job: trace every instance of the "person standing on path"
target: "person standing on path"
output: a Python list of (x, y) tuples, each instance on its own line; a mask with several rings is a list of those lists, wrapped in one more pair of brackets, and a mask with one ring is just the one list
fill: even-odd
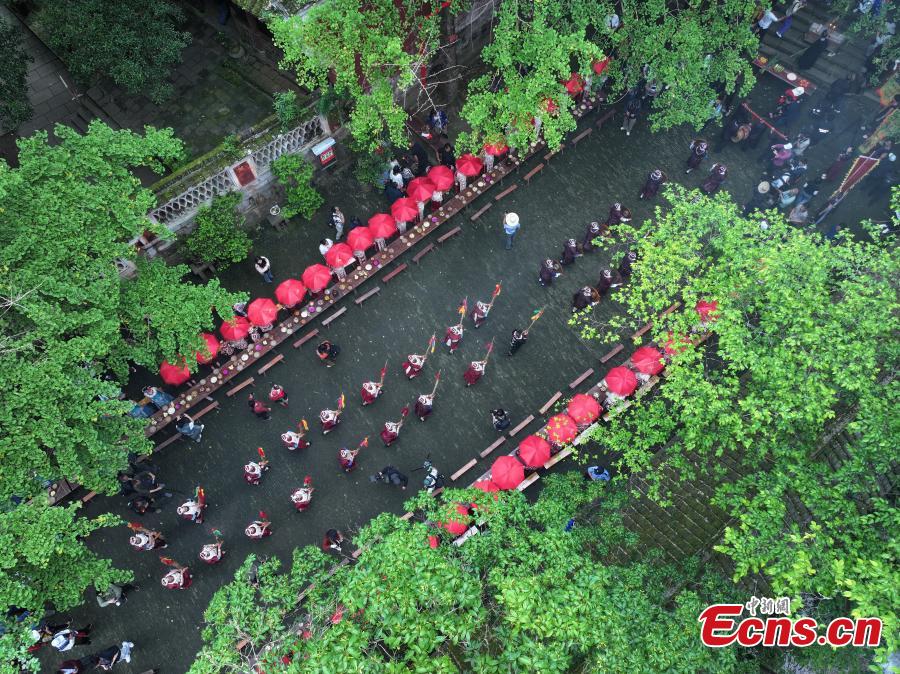
[(340, 352), (340, 347), (328, 340), (325, 340), (317, 346), (316, 352), (317, 356), (328, 368), (333, 367)]
[(507, 355), (512, 356), (516, 353), (521, 346), (525, 344), (528, 338), (528, 330), (513, 330), (511, 336), (510, 344)]
[(654, 169), (649, 173), (646, 181), (639, 195), (640, 199), (655, 197), (661, 186), (667, 181), (667, 177), (661, 169)]
[(626, 105), (624, 111), (624, 118), (621, 130), (625, 131), (627, 136), (629, 136), (639, 116), (641, 108), (641, 100), (638, 96), (630, 100)]
[(326, 551), (330, 550), (341, 551), (341, 547), (345, 540), (343, 535), (338, 529), (330, 529), (326, 531), (322, 546), (322, 549)]
[(595, 249), (594, 240), (603, 234), (603, 228), (598, 221), (594, 221), (588, 224), (585, 235), (581, 243), (583, 252), (591, 252)]
[(255, 268), (262, 278), (265, 283), (273, 283), (274, 278), (271, 269), (271, 264), (268, 258), (261, 256), (257, 256), (255, 260)]
[(90, 624), (80, 628), (75, 628), (67, 627), (55, 634), (51, 640), (51, 644), (58, 652), (65, 652), (70, 650), (77, 645), (87, 645), (91, 643), (89, 637), (92, 626)]
[(521, 226), (519, 216), (513, 212), (506, 212), (503, 217), (503, 227), (506, 238), (505, 249), (510, 250), (513, 246), (514, 238)]
[(341, 210), (337, 206), (333, 206), (331, 214), (331, 226), (334, 227), (336, 231), (335, 236), (335, 241), (340, 240), (343, 236), (346, 219)]
[(175, 427), (178, 432), (192, 440), (198, 443), (201, 442), (202, 435), (205, 425), (195, 423), (191, 416), (185, 413), (176, 417), (176, 422)]
[(561, 275), (559, 264), (548, 258), (542, 262), (539, 272), (539, 282), (541, 286), (546, 287), (552, 284), (554, 279)]
[(247, 404), (252, 413), (258, 418), (267, 421), (271, 419), (270, 408), (260, 401), (255, 399), (254, 395), (252, 393), (248, 395)]
[(260, 459), (258, 462), (252, 460), (243, 466), (243, 475), (245, 482), (251, 485), (259, 485), (262, 477), (263, 473), (269, 469), (269, 462), (265, 459), (265, 455), (262, 448), (258, 448)]
[(688, 169), (684, 172), (689, 174), (689, 173), (698, 167), (707, 156), (708, 152), (708, 145), (706, 141), (698, 138), (692, 141), (689, 147), (690, 147), (691, 154), (687, 160)]
[(572, 264), (580, 255), (577, 250), (577, 242), (573, 239), (570, 238), (565, 241), (563, 250), (559, 261), (562, 266), (566, 266)]
[(501, 408), (498, 408), (491, 410), (491, 419), (493, 428), (498, 432), (502, 432), (511, 425), (511, 420), (507, 412)]
[(181, 505), (176, 510), (177, 514), (183, 519), (190, 521), (197, 524), (202, 524), (203, 520), (203, 512), (207, 506), (205, 500), (205, 493), (201, 486), (196, 488), (196, 494), (194, 498), (190, 499)]

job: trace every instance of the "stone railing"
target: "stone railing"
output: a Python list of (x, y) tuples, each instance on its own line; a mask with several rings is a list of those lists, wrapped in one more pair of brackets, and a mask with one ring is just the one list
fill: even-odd
[(149, 217), (174, 232), (182, 230), (192, 219), (199, 207), (208, 204), (214, 197), (235, 191), (244, 192), (245, 200), (268, 185), (272, 179), (270, 168), (271, 163), (284, 154), (303, 152), (328, 133), (327, 123), (320, 116), (315, 116), (287, 132), (278, 135), (254, 150), (247, 150), (247, 156), (211, 175), (151, 211)]

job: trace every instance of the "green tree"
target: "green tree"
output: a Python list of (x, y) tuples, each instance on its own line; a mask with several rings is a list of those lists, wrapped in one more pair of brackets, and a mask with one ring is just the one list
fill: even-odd
[[(774, 211), (745, 219), (726, 194), (710, 198), (672, 186), (666, 195), (671, 207), (637, 227), (633, 243), (639, 259), (630, 282), (617, 297), (636, 326), (680, 300), (686, 309), (654, 322), (654, 339), (661, 344), (695, 330), (699, 319), (693, 307), (700, 298), (718, 302), (718, 317), (707, 327), (713, 334), (706, 345), (675, 354), (657, 396), (598, 428), (594, 438), (612, 452), (623, 452), (622, 468), (642, 475), (661, 504), (671, 501), (661, 487), (664, 475), (674, 488), (695, 478), (717, 485), (714, 501), (735, 519), (719, 548), (735, 561), (735, 580), (754, 572), (764, 572), (776, 593), (795, 597), (796, 607), (814, 597), (847, 597), (849, 605), (831, 604), (833, 611), (856, 610), (854, 592), (860, 593), (861, 605), (896, 626), (894, 585), (860, 585), (864, 578), (889, 580), (891, 566), (896, 567), (896, 550), (884, 545), (897, 521), (896, 505), (880, 495), (894, 460), (898, 427), (887, 411), (896, 409), (897, 386), (888, 382), (898, 363), (898, 255), (892, 238), (862, 242), (846, 236), (838, 245), (829, 245), (817, 234), (791, 227)], [(854, 439), (834, 458), (823, 439), (838, 417), (850, 414)], [(897, 630), (886, 630), (882, 656), (897, 648)], [(649, 459), (653, 451), (662, 452), (651, 470)]]
[(240, 193), (233, 193), (214, 198), (210, 204), (199, 209), (195, 218), (196, 228), (183, 242), (189, 256), (204, 263), (216, 265), (221, 269), (246, 259), (252, 244), (249, 236), (242, 228), (244, 224), (244, 217), (235, 210), (243, 197)]
[(728, 0), (712, 3), (695, 0), (678, 5), (675, 10), (663, 0), (623, 0), (621, 28), (609, 35), (609, 47), (601, 41), (602, 47), (615, 54), (614, 64), (608, 71), (613, 81), (610, 90), (614, 96), (621, 95), (641, 79), (641, 68), (646, 65), (649, 69), (648, 79), (657, 83), (660, 93), (652, 102), (650, 121), (652, 130), (664, 130), (686, 122), (699, 130), (713, 114), (713, 103), (720, 87), (730, 94), (739, 86), (739, 95), (746, 95), (756, 81), (749, 58), (757, 53), (758, 39), (751, 30), (753, 16), (759, 4), (753, 0)]
[[(132, 572), (115, 568), (109, 560), (100, 558), (86, 546), (84, 539), (96, 530), (121, 525), (121, 520), (111, 515), (102, 515), (93, 519), (77, 517), (78, 504), (62, 507), (50, 507), (44, 499), (36, 499), (0, 513), (0, 606), (26, 610), (39, 618), (48, 606), (58, 611), (65, 611), (83, 602), (85, 590), (92, 587), (103, 593), (111, 583), (131, 581)], [(28, 621), (11, 626), (10, 630), (0, 637), (0, 671), (8, 672), (19, 671), (14, 665), (17, 660), (31, 671), (39, 671), (39, 664), (24, 651), (33, 643)]]
[(26, 77), (28, 65), (34, 59), (23, 48), (21, 31), (0, 17), (0, 53), (5, 54), (0, 64), (0, 129), (14, 129), (31, 117), (32, 111), (28, 97)]
[[(568, 80), (573, 70), (588, 76), (593, 61), (602, 58), (603, 50), (588, 38), (589, 33), (604, 30), (605, 4), (583, 1), (569, 3), (558, 0), (539, 2), (531, 0), (503, 0), (499, 8), (493, 41), (483, 49), (482, 58), (491, 71), (471, 81), (461, 114), (472, 130), (460, 135), (457, 142), (464, 149), (479, 152), (482, 144), (504, 138), (511, 147), (524, 150), (541, 135), (552, 149), (561, 144), (564, 134), (577, 127), (572, 111), (574, 104), (562, 83)], [(540, 134), (536, 129), (533, 119), (540, 120)]]
[(73, 0), (66, 2), (41, 0), (36, 17), (36, 27), (48, 44), (65, 62), (70, 72), (82, 85), (87, 86), (98, 76), (106, 76), (133, 94), (143, 94), (156, 103), (161, 103), (171, 96), (173, 89), (167, 79), (173, 67), (181, 61), (181, 52), (190, 42), (190, 34), (176, 29), (183, 19), (182, 11), (175, 5), (165, 0)]
[(284, 52), (284, 65), (296, 68), (298, 84), (311, 90), (326, 89), (332, 83), (336, 93), (351, 102), (349, 127), (358, 150), (374, 152), (386, 138), (398, 146), (407, 146), (405, 125), (407, 115), (400, 101), (400, 93), (418, 84), (419, 68), (428, 63), (438, 43), (440, 28), (439, 16), (442, 0), (412, 1), (377, 0), (362, 4), (354, 0), (331, 0), (315, 4), (302, 14), (271, 19), (270, 25), (276, 43)]
[(303, 218), (309, 220), (324, 202), (324, 197), (311, 185), (314, 172), (314, 166), (302, 156), (298, 154), (284, 154), (274, 161), (271, 168), (278, 180), (285, 188), (287, 201), (282, 210), (283, 215), (287, 218), (292, 218), (298, 215)]

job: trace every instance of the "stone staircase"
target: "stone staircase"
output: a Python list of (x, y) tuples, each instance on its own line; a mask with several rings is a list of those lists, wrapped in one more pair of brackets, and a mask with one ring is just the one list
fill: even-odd
[[(810, 3), (794, 16), (792, 26), (782, 39), (776, 35), (777, 24), (773, 24), (760, 45), (760, 53), (770, 59), (786, 65), (795, 66), (800, 55), (810, 44), (804, 38), (810, 26), (814, 23), (825, 25), (837, 19), (838, 31), (842, 32), (849, 21), (835, 15), (832, 9), (820, 3)], [(814, 68), (801, 74), (822, 89), (826, 90), (834, 81), (851, 73), (862, 74), (865, 66), (865, 52), (866, 44), (863, 38), (845, 33), (845, 40), (833, 57), (823, 53)], [(775, 14), (783, 15), (784, 7), (775, 8)]]

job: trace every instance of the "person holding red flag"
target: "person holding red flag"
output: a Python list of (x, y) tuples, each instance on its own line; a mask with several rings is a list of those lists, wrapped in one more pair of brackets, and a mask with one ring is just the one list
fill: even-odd
[(490, 301), (486, 303), (480, 301), (476, 301), (476, 304), (470, 315), (473, 321), (475, 330), (476, 329), (480, 328), (487, 318), (488, 315), (493, 306), (494, 302), (501, 291), (502, 283), (497, 283), (491, 297)]
[(160, 561), (167, 566), (172, 567), (161, 580), (161, 585), (167, 589), (178, 590), (188, 589), (192, 582), (192, 577), (189, 567), (180, 564), (171, 558), (165, 557), (160, 557)]
[(181, 518), (197, 524), (201, 524), (203, 520), (203, 512), (206, 508), (205, 493), (202, 487), (197, 486), (194, 498), (187, 501), (178, 507), (176, 511)]
[(249, 539), (258, 540), (271, 535), (273, 533), (270, 522), (265, 512), (259, 510), (259, 519), (252, 522), (245, 528), (245, 534)]
[(340, 423), (340, 417), (345, 406), (345, 398), (343, 394), (339, 398), (337, 410), (330, 410), (328, 409), (320, 411), (319, 418), (322, 425), (323, 435), (328, 433)]
[(130, 523), (126, 526), (134, 532), (129, 539), (129, 543), (134, 550), (145, 551), (157, 549), (162, 549), (167, 547), (167, 543), (161, 533), (157, 531), (148, 529), (136, 523)]
[(432, 334), (424, 354), (409, 354), (402, 365), (404, 373), (408, 379), (412, 380), (420, 374), (428, 358), (429, 354), (434, 353), (436, 342), (436, 335)]
[(435, 377), (435, 383), (432, 392), (419, 395), (415, 403), (414, 408), (416, 416), (423, 422), (430, 416), (433, 410), (433, 404), (436, 392), (440, 379), (440, 370)]
[(259, 462), (251, 461), (244, 465), (243, 469), (244, 473), (244, 478), (247, 483), (251, 485), (259, 485), (263, 473), (269, 469), (269, 463), (266, 458), (265, 453), (262, 447), (258, 447), (257, 451), (260, 459)]
[(383, 392), (383, 385), (387, 370), (387, 362), (380, 372), (380, 378), (379, 382), (369, 381), (363, 383), (361, 389), (362, 405), (365, 406), (372, 404)]
[(362, 448), (368, 446), (368, 437), (365, 437), (354, 451), (346, 447), (339, 449), (338, 457), (341, 468), (344, 472), (351, 473), (356, 467), (356, 458)]
[(464, 334), (463, 320), (467, 312), (467, 298), (465, 298), (459, 307), (458, 312), (460, 319), (458, 323), (447, 328), (444, 339), (445, 346), (448, 346), (451, 354), (455, 352), (459, 348), (459, 344)]
[(290, 430), (281, 435), (282, 442), (288, 450), (293, 451), (300, 449), (305, 449), (311, 446), (311, 442), (305, 437), (309, 429), (306, 419), (301, 419), (297, 426), (297, 431)]
[(474, 385), (484, 375), (489, 357), (493, 349), (494, 342), (492, 340), (488, 346), (486, 354), (484, 359), (479, 361), (472, 361), (464, 374), (464, 378), (467, 387)]
[(385, 447), (389, 447), (398, 437), (403, 425), (404, 421), (410, 410), (408, 406), (404, 406), (401, 411), (401, 419), (397, 422), (393, 422), (391, 421), (385, 422), (383, 429), (379, 435), (384, 443)]
[(312, 486), (312, 478), (308, 474), (304, 479), (303, 486), (294, 490), (291, 494), (291, 501), (298, 512), (303, 512), (309, 507), (314, 489)]

